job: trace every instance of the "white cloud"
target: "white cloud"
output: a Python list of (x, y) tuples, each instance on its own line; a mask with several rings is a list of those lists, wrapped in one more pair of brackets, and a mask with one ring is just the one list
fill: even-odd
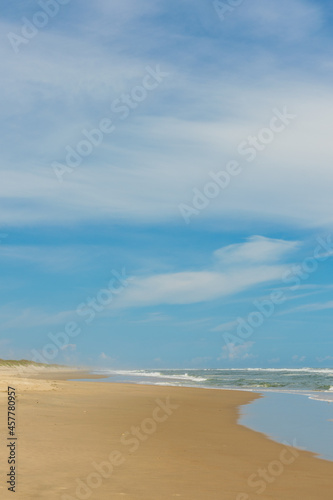
[[(187, 53), (173, 58), (162, 51), (154, 62), (148, 50), (135, 59), (126, 44), (136, 42), (137, 32), (127, 32), (112, 50), (97, 37), (86, 37), (74, 30), (68, 35), (42, 29), (35, 40), (31, 40), (18, 64), (9, 46), (1, 46), (2, 73), (1, 102), (3, 114), (16, 125), (6, 123), (0, 131), (4, 139), (2, 170), (4, 179), (0, 187), (0, 193), (9, 204), (0, 214), (0, 224), (24, 225), (107, 220), (150, 222), (173, 221), (183, 223), (177, 205), (191, 201), (194, 187), (202, 188), (208, 180), (209, 171), (222, 169), (228, 161), (235, 158), (242, 162), (243, 172), (200, 216), (200, 220), (218, 219), (221, 225), (233, 216), (242, 224), (246, 218), (284, 222), (298, 226), (320, 226), (333, 223), (330, 187), (333, 181), (330, 128), (333, 105), (330, 84), (326, 84), (315, 67), (310, 71), (281, 66), (280, 52), (257, 52), (250, 61), (238, 45), (230, 47), (224, 57), (228, 58), (227, 73), (220, 69), (200, 73), (189, 64)], [(172, 75), (118, 129), (114, 138), (109, 138), (67, 178), (64, 186), (59, 185), (50, 166), (53, 160), (63, 160), (66, 145), (75, 146), (80, 139), (82, 127), (95, 128), (102, 117), (112, 115), (110, 108), (112, 100), (133, 87), (143, 75), (146, 64), (159, 64)], [(240, 6), (226, 24), (241, 21), (259, 34), (272, 33), (299, 38), (313, 31), (320, 23), (321, 9), (315, 4), (298, 0), (256, 0)], [(255, 163), (249, 164), (237, 152), (238, 144), (268, 124), (273, 108), (284, 106), (297, 115), (296, 121), (259, 155)], [(97, 3), (95, 10), (101, 9), (116, 30), (117, 14), (123, 20), (149, 15), (160, 8), (160, 3), (126, 1), (116, 6), (105, 0)], [(208, 39), (200, 46), (202, 59), (220, 57), (220, 44)], [(244, 79), (235, 83), (234, 72), (244, 67)], [(2, 22), (2, 31), (7, 34), (14, 26)], [(316, 49), (315, 64), (320, 65), (327, 56), (320, 57)], [(195, 38), (184, 33), (184, 39), (191, 43)], [(257, 77), (253, 83), (252, 70)]]
[[(0, 223), (25, 225), (33, 223), (58, 222), (104, 219), (147, 222), (172, 220), (183, 223), (178, 207), (180, 203), (191, 204), (194, 186), (202, 190), (209, 178), (209, 171), (219, 171), (231, 159), (236, 158), (243, 163), (243, 171), (198, 217), (198, 221), (217, 217), (221, 221), (237, 214), (257, 219), (286, 220), (295, 225), (313, 226), (333, 223), (330, 187), (333, 181), (333, 171), (328, 168), (330, 155), (328, 134), (330, 118), (333, 112), (332, 101), (327, 91), (321, 90), (324, 99), (313, 97), (312, 92), (300, 92), (302, 96), (302, 109), (297, 123), (259, 156), (257, 163), (247, 165), (246, 160), (238, 156), (236, 143), (227, 145), (230, 125), (234, 130), (233, 137), (242, 140), (265, 124), (264, 119), (260, 125), (254, 115), (247, 125), (238, 122), (237, 128), (227, 120), (222, 125), (199, 123), (195, 131), (192, 123), (182, 120), (182, 128), (188, 135), (188, 142), (196, 145), (192, 151), (181, 152), (179, 139), (171, 136), (172, 122), (166, 127), (166, 118), (135, 119), (131, 124), (133, 132), (130, 146), (114, 148), (106, 140), (105, 144), (71, 174), (64, 178), (65, 186), (59, 184), (50, 166), (56, 155), (51, 155), (44, 166), (32, 168), (24, 162), (13, 166), (10, 170), (3, 166), (5, 180), (0, 187), (0, 192), (5, 199), (25, 198), (25, 207), (10, 206), (0, 214)], [(162, 137), (156, 138), (153, 149), (149, 139), (151, 128), (160, 131)], [(64, 148), (68, 144), (75, 145), (78, 139), (59, 139), (59, 147)], [(239, 94), (245, 92), (249, 102), (257, 100), (251, 91), (239, 88)], [(264, 104), (259, 101), (257, 110), (252, 112), (261, 115)], [(266, 113), (280, 98), (266, 105)], [(297, 112), (298, 102), (289, 108)], [(310, 208), (308, 203), (310, 197), (314, 201)], [(121, 132), (117, 139), (125, 140)], [(135, 146), (140, 139), (141, 147)], [(61, 160), (62, 153), (56, 154)], [(287, 103), (294, 99), (289, 97)]]
[(215, 256), (224, 264), (242, 263), (246, 265), (252, 263), (274, 262), (279, 260), (287, 254), (293, 251), (299, 247), (300, 243), (296, 241), (288, 241), (268, 238), (260, 236), (251, 236), (246, 243), (233, 244), (218, 250), (215, 252)]
[(243, 360), (255, 358), (254, 354), (248, 353), (254, 344), (254, 342), (247, 342), (239, 345), (231, 344), (227, 344), (229, 345), (222, 348), (222, 355), (218, 360), (228, 359), (231, 360), (240, 359), (238, 360)]
[(305, 361), (306, 360), (306, 356), (294, 355), (293, 357), (292, 355), (292, 360), (296, 362), (299, 362), (300, 363)]
[(248, 269), (226, 273), (222, 273), (211, 271), (183, 272), (157, 275), (144, 278), (133, 278), (130, 287), (124, 291), (122, 295), (117, 302), (117, 306), (143, 306), (157, 304), (186, 304), (202, 302), (213, 300), (221, 297), (230, 295), (260, 284), (280, 280), (287, 266), (257, 266), (252, 269)]
[(333, 360), (333, 356), (326, 356), (322, 357), (316, 357), (316, 360), (321, 363), (327, 361), (331, 361)]
[(61, 350), (66, 351), (75, 351), (77, 346), (75, 345), (77, 344), (67, 344), (65, 345), (60, 347)]
[[(227, 271), (222, 272), (218, 269), (210, 268), (202, 270), (160, 274), (144, 277), (134, 277), (129, 287), (125, 289), (119, 298), (115, 307), (144, 306), (162, 304), (186, 304), (210, 301), (239, 292), (257, 285), (281, 280), (284, 272), (287, 270), (287, 266), (275, 264), (265, 265), (267, 258), (267, 253), (263, 253), (263, 265), (258, 255), (253, 263), (252, 252), (248, 251), (250, 257), (247, 266), (230, 266)], [(237, 257), (242, 251), (242, 245), (234, 245), (235, 259), (232, 258), (232, 250), (228, 249), (228, 255), (232, 263), (239, 263)], [(278, 254), (282, 258), (283, 252), (275, 252), (275, 260)], [(243, 243), (245, 249), (249, 243)], [(277, 244), (282, 247), (282, 241)]]
[(115, 358), (110, 357), (110, 356), (103, 352), (99, 355), (99, 359), (103, 361), (106, 361), (111, 362), (115, 361)]

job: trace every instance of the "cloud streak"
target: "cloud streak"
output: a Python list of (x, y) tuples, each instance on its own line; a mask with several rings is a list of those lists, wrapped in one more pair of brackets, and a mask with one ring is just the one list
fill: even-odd
[(240, 244), (233, 244), (216, 251), (214, 255), (224, 264), (247, 264), (251, 263), (256, 264), (266, 262), (274, 262), (279, 260), (286, 255), (297, 249), (300, 245), (300, 243), (296, 241), (287, 241), (275, 239), (272, 239), (260, 236), (251, 236), (246, 243)]
[[(214, 254), (219, 260), (215, 268), (193, 271), (160, 274), (144, 277), (134, 277), (129, 288), (122, 294), (117, 303), (117, 307), (144, 306), (162, 304), (190, 304), (211, 301), (234, 294), (261, 284), (270, 283), (281, 280), (284, 272), (289, 268), (285, 265), (273, 264), (267, 265), (266, 261), (277, 261), (287, 252), (289, 252), (297, 247), (297, 243), (252, 236), (246, 243), (232, 245), (218, 250)], [(233, 265), (224, 272), (220, 271), (221, 261), (225, 258)], [(262, 256), (259, 252), (263, 250)], [(242, 265), (238, 266), (241, 260)]]

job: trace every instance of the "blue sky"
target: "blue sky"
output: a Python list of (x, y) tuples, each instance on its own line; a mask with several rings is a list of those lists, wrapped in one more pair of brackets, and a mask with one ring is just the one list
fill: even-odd
[(286, 366), (333, 366), (332, 313), (332, 272), (333, 242), (331, 117), (333, 113), (332, 83), (332, 7), (329, 1), (279, 0), (252, 0), (223, 13), (216, 3), (199, 0), (135, 0), (91, 2), (44, 0), (7, 3), (1, 13), (1, 131), (2, 204), (0, 229), (1, 303), (1, 357), (37, 359), (59, 363), (75, 363), (122, 368)]

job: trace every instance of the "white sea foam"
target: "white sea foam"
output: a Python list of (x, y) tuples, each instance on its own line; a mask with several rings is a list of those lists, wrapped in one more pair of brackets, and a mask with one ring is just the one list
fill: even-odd
[(326, 402), (333, 403), (333, 386), (331, 386), (328, 390), (324, 391), (320, 391), (319, 393), (312, 393), (309, 397), (309, 399)]
[(304, 367), (302, 368), (239, 368), (199, 369), (134, 369), (130, 370), (106, 369), (98, 369), (94, 372), (110, 377), (114, 377), (114, 381), (155, 384), (185, 386), (212, 387), (223, 389), (227, 388), (252, 389), (260, 391), (270, 390), (291, 392), (296, 391), (315, 391), (310, 396), (318, 399), (318, 393), (325, 399), (332, 400), (333, 390), (333, 368), (316, 368)]
[(330, 395), (325, 396), (325, 393), (320, 393), (320, 396), (312, 396), (308, 398), (316, 401), (320, 401), (324, 402), (333, 403), (333, 398), (331, 397), (328, 396)]
[(247, 372), (245, 371), (252, 372), (256, 371), (261, 372), (282, 372), (309, 373), (313, 373), (331, 375), (333, 376), (333, 369), (327, 368), (311, 368), (305, 367), (303, 368), (242, 368), (234, 368), (224, 370), (226, 371), (242, 371)]
[(169, 374), (158, 372), (159, 371), (153, 372), (149, 372), (142, 370), (99, 370), (98, 373), (108, 374), (113, 375), (121, 375), (139, 377), (145, 377), (167, 379), (171, 379), (187, 381), (199, 382), (203, 382), (207, 380), (206, 378), (196, 376), (192, 376), (187, 373), (181, 374)]

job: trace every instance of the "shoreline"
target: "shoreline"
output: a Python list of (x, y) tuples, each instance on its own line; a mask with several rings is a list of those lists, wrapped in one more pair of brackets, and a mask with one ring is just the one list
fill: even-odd
[(328, 401), (310, 397), (308, 393), (306, 394), (268, 391), (261, 399), (253, 402), (250, 406), (243, 409), (239, 423), (255, 431), (262, 432), (270, 438), (278, 442), (291, 441), (296, 438), (298, 444), (305, 449), (314, 452), (319, 459), (324, 459), (333, 462), (333, 440), (332, 427), (333, 407)]
[[(173, 387), (178, 387), (199, 388), (204, 389), (225, 390), (249, 392), (262, 394), (269, 393), (293, 394), (305, 396), (310, 399), (327, 402), (333, 402), (333, 390), (323, 389), (309, 389), (287, 388), (265, 387), (257, 386), (259, 387), (237, 386), (220, 386), (188, 384), (180, 384), (160, 382), (145, 381), (137, 382), (133, 380), (129, 381), (123, 380), (117, 380), (113, 381), (114, 376), (106, 373), (104, 374), (91, 373), (96, 370), (92, 368), (89, 377), (77, 377), (77, 379), (82, 378), (90, 379), (91, 378), (110, 379), (108, 383), (126, 383), (138, 385), (164, 386)], [(322, 399), (318, 398), (320, 394), (330, 395), (330, 398)], [(192, 371), (196, 371), (194, 368)]]
[[(279, 391), (283, 392), (304, 394), (309, 392), (312, 397), (322, 393), (327, 401), (333, 401), (333, 369), (323, 368), (302, 368), (292, 369), (288, 368), (274, 369), (255, 368), (235, 369), (162, 369), (135, 369), (127, 370), (91, 368), (94, 374), (102, 374), (108, 377), (110, 382), (148, 383), (159, 385), (195, 387), (253, 391), (272, 392)], [(249, 383), (243, 383), (246, 378)], [(243, 379), (240, 384), (238, 378)]]
[[(330, 500), (333, 486), (333, 463), (316, 457), (314, 453), (278, 443), (259, 432), (253, 431), (239, 424), (240, 407), (261, 398), (260, 394), (238, 390), (207, 391), (203, 388), (197, 388), (117, 383), (97, 383), (92, 376), (89, 382), (55, 378), (75, 375), (73, 370), (60, 373), (43, 371), (44, 379), (7, 377), (17, 390), (18, 434), (17, 498), (27, 500), (41, 498), (52, 500), (98, 499), (161, 500), (180, 497), (189, 500), (250, 500), (274, 498), (278, 500), (318, 500)], [(0, 412), (4, 415), (7, 395), (6, 382), (0, 369), (2, 383), (0, 389)], [(4, 444), (0, 449), (1, 469), (7, 471), (6, 450)], [(1, 497), (7, 499), (11, 493), (1, 483)], [(1, 418), (0, 431), (2, 436), (6, 436), (6, 423)], [(265, 478), (260, 476), (263, 469), (267, 472)]]
[[(251, 402), (252, 409), (242, 405), (239, 409), (240, 413), (237, 423), (254, 431), (262, 433), (269, 439), (279, 443), (289, 442), (298, 442), (298, 448), (312, 452), (317, 458), (333, 462), (333, 441), (330, 437), (332, 433), (332, 424), (327, 422), (333, 422), (333, 415), (323, 403), (332, 402), (332, 391), (317, 391), (294, 389), (254, 388), (226, 387), (199, 386), (152, 383), (147, 381), (144, 382), (130, 382), (135, 385), (177, 387), (246, 392), (257, 396), (256, 400)], [(299, 396), (321, 404), (317, 408), (311, 408), (310, 402), (306, 403), (303, 414), (300, 409), (304, 404), (293, 405), (293, 413), (288, 415), (289, 397), (295, 402)], [(268, 408), (277, 397), (282, 397), (283, 401), (282, 405), (274, 408)], [(305, 427), (311, 427), (316, 429), (315, 440), (307, 433)], [(126, 384), (127, 382), (113, 381), (111, 376), (102, 381), (112, 384)], [(330, 394), (330, 398), (323, 399), (317, 395), (322, 394)], [(309, 418), (309, 409), (316, 413), (315, 417)], [(262, 399), (268, 398), (268, 405), (258, 402)], [(280, 419), (274, 418), (274, 426), (272, 422), (272, 417), (276, 417), (276, 414), (280, 414)], [(296, 415), (303, 425), (295, 423)], [(282, 424), (286, 418), (289, 422), (287, 427)], [(290, 421), (294, 421), (292, 426)]]
[[(107, 383), (119, 384), (128, 384), (139, 385), (194, 388), (203, 389), (212, 389), (216, 390), (248, 392), (257, 394), (274, 393), (302, 395), (318, 401), (333, 402), (333, 390), (323, 390), (288, 388), (289, 389), (269, 387), (226, 386), (190, 385), (191, 384), (184, 385), (168, 383), (150, 382), (141, 382), (121, 380), (111, 381), (114, 377), (107, 373), (94, 373), (94, 371), (103, 371), (90, 367), (73, 367), (60, 365), (55, 368), (44, 367), (37, 367), (29, 365), (22, 368), (20, 374), (20, 368), (0, 366), (0, 377), (8, 375), (15, 378), (21, 378), (41, 380), (89, 380), (110, 379)], [(330, 399), (320, 399), (318, 396), (322, 394), (331, 395)], [(196, 369), (185, 369), (188, 371), (196, 371)]]

